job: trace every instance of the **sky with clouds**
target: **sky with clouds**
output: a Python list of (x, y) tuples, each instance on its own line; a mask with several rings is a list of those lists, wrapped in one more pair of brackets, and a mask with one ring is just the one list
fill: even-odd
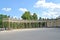
[(26, 11), (30, 11), (32, 15), (34, 13), (35, 13), (39, 16), (37, 17), (50, 18), (55, 18), (59, 16), (60, 16), (60, 0), (0, 0), (0, 14), (3, 14), (8, 15), (12, 17), (22, 18), (21, 17), (21, 15)]

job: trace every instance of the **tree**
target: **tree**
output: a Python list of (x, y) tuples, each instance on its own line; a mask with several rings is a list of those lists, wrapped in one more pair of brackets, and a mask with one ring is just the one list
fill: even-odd
[(29, 11), (26, 11), (21, 17), (22, 19), (27, 20), (31, 20), (31, 16)]
[(3, 18), (7, 18), (11, 17), (6, 15), (0, 14), (0, 28), (4, 27), (3, 26), (2, 22)]
[[(37, 14), (35, 12), (32, 16), (29, 11), (26, 11), (21, 17), (22, 19), (27, 20), (38, 20)], [(37, 24), (39, 23), (34, 23), (33, 22), (32, 27), (37, 27)], [(30, 25), (32, 24), (28, 23), (24, 25), (28, 25), (26, 26), (31, 27)]]
[(35, 13), (32, 15), (33, 19), (34, 20), (38, 20), (38, 18), (36, 13)]
[(43, 18), (39, 17), (39, 21), (40, 20)]

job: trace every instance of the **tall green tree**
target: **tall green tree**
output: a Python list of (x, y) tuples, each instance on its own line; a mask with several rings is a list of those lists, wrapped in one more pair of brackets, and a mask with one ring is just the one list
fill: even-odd
[(29, 11), (26, 11), (21, 17), (22, 19), (27, 20), (31, 20), (31, 16)]
[(32, 15), (33, 19), (34, 20), (38, 20), (38, 18), (36, 13), (35, 13)]
[(43, 18), (39, 17), (39, 21), (40, 20)]

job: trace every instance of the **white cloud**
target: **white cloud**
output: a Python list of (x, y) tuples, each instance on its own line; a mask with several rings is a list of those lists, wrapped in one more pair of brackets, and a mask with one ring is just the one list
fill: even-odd
[(47, 18), (55, 18), (59, 16), (60, 16), (60, 12), (56, 11), (50, 11), (46, 12), (47, 11), (43, 12), (42, 17)]
[(11, 8), (2, 8), (3, 11), (11, 11)]
[(25, 8), (19, 8), (19, 11), (26, 12), (24, 11), (29, 11)]
[(13, 18), (17, 18), (15, 15)]
[(46, 0), (39, 0), (35, 3), (34, 7), (39, 8), (40, 7), (51, 8), (60, 8), (60, 4), (56, 4), (51, 2), (47, 3)]
[(60, 16), (60, 4), (58, 4), (51, 2), (46, 2), (46, 0), (39, 0), (35, 3), (34, 7), (37, 8), (38, 8), (42, 7), (47, 9), (47, 11), (42, 11), (43, 13), (42, 12), (42, 17), (47, 18), (55, 18), (59, 16)]

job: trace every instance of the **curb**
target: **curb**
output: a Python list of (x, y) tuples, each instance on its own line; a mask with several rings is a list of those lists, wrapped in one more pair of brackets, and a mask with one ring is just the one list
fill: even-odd
[(0, 31), (1, 32), (10, 32), (21, 31), (26, 31), (37, 30), (39, 28), (33, 28), (29, 29), (18, 29), (8, 30)]

